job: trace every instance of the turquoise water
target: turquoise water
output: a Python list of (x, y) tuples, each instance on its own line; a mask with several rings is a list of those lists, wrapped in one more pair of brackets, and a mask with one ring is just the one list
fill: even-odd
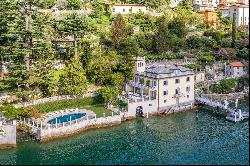
[(0, 150), (0, 164), (79, 164), (155, 164), (230, 164), (249, 164), (249, 121), (237, 123), (226, 121), (223, 116), (219, 116), (203, 109), (199, 109), (198, 118), (196, 120), (196, 111), (194, 110), (162, 117), (153, 117), (129, 121), (125, 122), (118, 126), (114, 126), (109, 128), (97, 129), (84, 132), (76, 136), (47, 143), (27, 142), (20, 143), (16, 149)]
[(49, 120), (48, 123), (51, 124), (61, 123), (70, 121), (70, 116), (72, 121), (76, 119), (78, 119), (85, 115), (87, 113), (76, 113), (74, 114), (70, 114), (62, 116)]

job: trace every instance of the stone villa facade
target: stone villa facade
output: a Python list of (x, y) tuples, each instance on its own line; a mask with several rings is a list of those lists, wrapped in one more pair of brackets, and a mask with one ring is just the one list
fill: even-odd
[(192, 107), (194, 100), (194, 74), (193, 70), (185, 68), (181, 66), (173, 65), (146, 65), (144, 57), (137, 57), (135, 60), (136, 62), (134, 79), (129, 81), (126, 85), (124, 90), (128, 97), (123, 99), (128, 105), (128, 116), (134, 116), (140, 112), (145, 115), (145, 114), (152, 113), (167, 112), (171, 110), (178, 110), (178, 108), (188, 107)]
[(245, 67), (245, 65), (240, 62), (233, 62), (229, 64), (226, 68), (226, 72), (228, 77), (230, 77), (235, 78), (240, 77), (246, 74)]

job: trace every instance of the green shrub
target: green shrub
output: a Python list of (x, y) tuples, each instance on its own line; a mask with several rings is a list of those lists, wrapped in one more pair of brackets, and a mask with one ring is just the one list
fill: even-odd
[(9, 104), (6, 104), (8, 105), (4, 105), (3, 107), (0, 107), (0, 112), (3, 112), (5, 117), (9, 119), (16, 119), (20, 117), (27, 117), (28, 115), (28, 110), (24, 108), (16, 108), (13, 106)]
[(234, 88), (236, 87), (237, 83), (237, 81), (239, 80), (235, 79), (231, 78), (233, 79), (225, 79), (221, 80), (218, 84), (214, 84), (212, 87), (212, 92), (217, 93), (221, 93), (225, 94), (228, 93), (233, 92)]

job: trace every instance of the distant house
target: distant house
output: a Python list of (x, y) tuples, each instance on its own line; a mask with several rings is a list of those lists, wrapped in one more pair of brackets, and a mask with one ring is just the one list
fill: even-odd
[(197, 83), (205, 81), (205, 72), (203, 71), (198, 71), (200, 72), (196, 72), (194, 76), (194, 82)]
[(237, 61), (230, 63), (226, 68), (227, 77), (231, 77), (233, 78), (240, 77), (246, 74), (245, 67), (246, 66), (242, 63), (238, 61)]
[(239, 4), (241, 5), (235, 4), (229, 7), (225, 8), (222, 9), (223, 13), (222, 11), (222, 17), (225, 18), (229, 19), (230, 21), (234, 21), (236, 24), (236, 26), (248, 26), (249, 24), (249, 5), (245, 5)]
[(161, 13), (154, 11), (151, 9), (150, 9), (146, 6), (138, 4), (131, 4), (119, 3), (115, 3), (113, 6), (112, 11), (112, 15), (121, 14), (130, 14), (142, 12), (142, 13), (151, 15), (152, 16), (159, 17), (163, 15), (163, 13)]
[(217, 17), (217, 13), (216, 11), (208, 10), (203, 10), (205, 11), (200, 11), (198, 12), (201, 17), (203, 18), (204, 22), (206, 22), (208, 26), (213, 27), (215, 30), (217, 27), (217, 21), (218, 23), (217, 19), (218, 21)]
[(193, 10), (196, 11), (203, 11), (207, 10), (214, 11), (215, 9), (213, 6), (209, 5), (200, 5), (196, 4), (194, 5), (193, 6)]
[(112, 13), (113, 15), (118, 14), (129, 14), (136, 13), (140, 12), (147, 13), (147, 7), (143, 5), (135, 4), (129, 4), (118, 3), (114, 4), (112, 11)]
[(219, 0), (192, 0), (192, 4), (194, 5), (209, 6), (214, 7), (212, 8), (217, 8), (217, 7), (219, 4)]

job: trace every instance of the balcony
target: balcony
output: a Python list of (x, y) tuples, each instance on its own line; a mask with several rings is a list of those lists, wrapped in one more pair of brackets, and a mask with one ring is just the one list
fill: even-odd
[(134, 103), (143, 102), (151, 100), (156, 100), (156, 97), (149, 96), (147, 95), (143, 95), (143, 96), (140, 94), (134, 93), (136, 94), (129, 92), (128, 96), (127, 97), (123, 96), (119, 96), (118, 98), (126, 103)]
[(184, 97), (185, 95), (182, 93), (177, 93), (179, 94), (174, 94), (173, 97), (174, 98)]
[(151, 90), (156, 90), (156, 86), (153, 87), (145, 85), (146, 84), (142, 84), (138, 82), (133, 81), (135, 80), (130, 80), (129, 83), (131, 85), (135, 87), (136, 87), (146, 90), (153, 89)]

